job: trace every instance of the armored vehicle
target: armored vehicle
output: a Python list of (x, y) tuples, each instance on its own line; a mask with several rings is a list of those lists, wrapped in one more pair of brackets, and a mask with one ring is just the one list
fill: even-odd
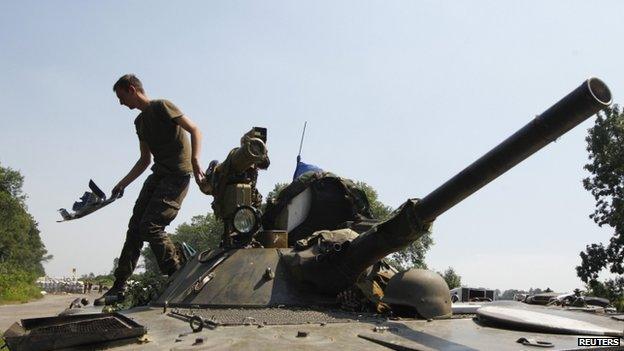
[[(266, 128), (254, 128), (243, 136), (240, 146), (232, 150), (223, 162), (212, 161), (201, 190), (214, 198), (212, 205), (215, 215), (225, 221), (221, 247), (197, 252), (171, 278), (167, 287), (149, 306), (122, 311), (123, 316), (147, 328), (147, 342), (90, 345), (86, 348), (201, 350), (206, 349), (254, 349), (475, 350), (522, 350), (537, 347), (552, 347), (560, 350), (585, 349), (592, 346), (619, 347), (624, 323), (605, 315), (584, 313), (559, 307), (533, 306), (514, 301), (454, 307), (447, 284), (437, 273), (416, 269), (400, 272), (385, 261), (385, 257), (404, 248), (430, 230), (432, 222), (446, 211), (549, 143), (611, 103), (611, 92), (600, 79), (590, 78), (558, 102), (466, 168), (423, 198), (409, 198), (384, 222), (372, 218), (366, 196), (349, 181), (327, 172), (315, 170), (301, 174), (263, 209), (261, 196), (255, 186), (259, 170), (269, 168)], [(39, 329), (22, 326), (21, 334), (14, 329), (7, 339), (18, 345)], [(56, 325), (70, 335), (72, 330), (66, 322)]]

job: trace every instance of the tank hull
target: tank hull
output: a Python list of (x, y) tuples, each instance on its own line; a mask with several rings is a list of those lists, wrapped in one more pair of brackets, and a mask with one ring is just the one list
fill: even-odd
[[(316, 323), (313, 321), (275, 325), (265, 324), (260, 320), (237, 326), (220, 326), (213, 329), (205, 328), (197, 333), (191, 333), (188, 322), (173, 317), (159, 309), (129, 310), (126, 315), (149, 328), (149, 343), (143, 344), (134, 343), (129, 345), (113, 347), (114, 350), (189, 349), (232, 350), (326, 350), (330, 349), (343, 350), (462, 350), (488, 350), (511, 351), (534, 349), (517, 342), (521, 338), (525, 338), (548, 342), (554, 345), (550, 350), (588, 350), (588, 347), (578, 345), (582, 335), (569, 335), (517, 330), (502, 329), (481, 324), (473, 320), (474, 315), (461, 315), (448, 320), (389, 320), (385, 318), (358, 321), (358, 314), (354, 314), (352, 320), (335, 323), (329, 322)], [(605, 323), (609, 323), (609, 317), (598, 316), (592, 318), (602, 317)], [(578, 312), (579, 316), (590, 315), (583, 312)], [(616, 350), (616, 347), (602, 350)], [(613, 324), (621, 323), (612, 320)]]
[[(152, 303), (156, 306), (189, 307), (230, 307), (234, 306), (257, 307), (277, 306), (281, 305), (292, 306), (328, 305), (335, 304), (335, 296), (328, 296), (316, 293), (312, 293), (297, 281), (292, 279), (287, 266), (281, 257), (286, 254), (290, 254), (294, 249), (274, 249), (252, 248), (250, 249), (235, 249), (224, 251), (220, 250), (213, 253), (213, 257), (196, 256), (174, 275), (170, 284), (157, 300)], [(211, 278), (199, 289), (192, 288), (202, 277), (213, 274)], [(225, 256), (223, 260), (213, 267), (214, 263)]]

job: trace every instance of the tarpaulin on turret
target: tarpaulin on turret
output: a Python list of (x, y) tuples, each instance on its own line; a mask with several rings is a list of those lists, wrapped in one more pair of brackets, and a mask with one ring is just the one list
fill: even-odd
[(305, 173), (310, 172), (323, 172), (323, 169), (315, 165), (302, 162), (301, 161), (301, 157), (297, 155), (297, 163), (295, 171), (293, 176), (293, 180), (295, 180), (300, 176)]

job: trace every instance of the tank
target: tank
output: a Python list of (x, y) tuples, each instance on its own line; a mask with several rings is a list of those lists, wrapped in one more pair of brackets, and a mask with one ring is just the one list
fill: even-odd
[[(267, 165), (266, 129), (254, 128), (242, 138), (240, 147), (232, 150), (224, 162), (217, 165), (214, 171), (208, 171), (207, 183), (228, 184), (219, 191), (213, 191), (214, 204), (228, 203), (229, 210), (221, 205), (217, 214), (227, 224), (221, 249), (201, 253), (178, 272), (170, 286), (154, 303), (160, 306), (166, 304), (176, 307), (247, 306), (254, 307), (287, 306), (308, 306), (311, 300), (316, 304), (335, 303), (335, 296), (356, 283), (361, 274), (388, 255), (404, 248), (428, 231), (433, 221), (440, 215), (546, 145), (611, 103), (611, 95), (606, 85), (597, 78), (590, 78), (561, 100), (439, 187), (421, 199), (409, 199), (386, 221), (376, 224), (372, 218), (360, 218), (346, 214), (338, 219), (345, 224), (323, 227), (325, 216), (303, 234), (298, 234), (297, 241), (288, 240), (290, 246), (266, 244), (266, 238), (294, 231), (296, 219), (279, 220), (298, 203), (304, 202), (305, 185), (280, 209), (268, 219), (260, 211), (257, 205), (245, 193), (254, 194), (258, 168), (255, 164)], [(332, 207), (330, 198), (326, 201), (317, 201), (316, 207)], [(315, 210), (304, 206), (299, 217), (305, 217)], [(365, 231), (355, 229), (364, 221), (369, 225)], [(237, 226), (248, 226), (250, 230), (236, 230)], [(250, 151), (252, 141), (256, 143), (255, 152)], [(188, 287), (194, 285), (199, 288), (189, 291)], [(230, 279), (243, 276), (249, 279)], [(209, 187), (216, 190), (219, 185)]]
[(166, 289), (147, 306), (120, 312), (148, 329), (147, 343), (106, 346), (115, 349), (296, 349), (433, 350), (519, 350), (534, 346), (571, 350), (595, 346), (599, 336), (608, 348), (622, 341), (622, 322), (605, 315), (584, 313), (560, 307), (526, 305), (520, 302), (496, 302), (465, 306), (452, 305), (448, 287), (436, 273), (416, 269), (400, 272), (385, 261), (385, 257), (404, 248), (427, 232), (437, 217), (516, 165), (611, 103), (611, 92), (599, 78), (590, 78), (562, 99), (423, 198), (409, 198), (385, 221), (375, 221), (367, 210), (367, 200), (350, 187), (348, 182), (334, 175), (318, 172), (300, 177), (263, 210), (260, 205), (262, 198), (255, 187), (258, 171), (269, 167), (266, 128), (254, 128), (243, 136), (240, 147), (234, 148), (223, 162), (212, 161), (202, 191), (214, 198), (213, 210), (225, 223), (222, 244), (218, 249), (200, 251), (172, 276)]

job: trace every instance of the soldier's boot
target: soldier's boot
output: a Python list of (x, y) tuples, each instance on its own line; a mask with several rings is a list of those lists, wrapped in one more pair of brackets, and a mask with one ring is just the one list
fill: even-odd
[(110, 289), (99, 298), (94, 300), (94, 306), (100, 306), (123, 302), (125, 295), (125, 284), (114, 284), (112, 288)]

